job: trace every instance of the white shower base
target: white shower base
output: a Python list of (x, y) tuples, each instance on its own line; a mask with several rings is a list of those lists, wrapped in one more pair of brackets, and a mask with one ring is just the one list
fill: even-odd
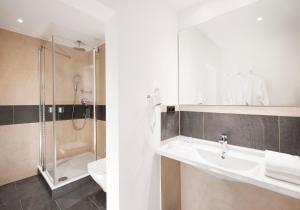
[(57, 161), (56, 174), (56, 179), (57, 183), (62, 182), (58, 180), (62, 177), (66, 177), (68, 179), (76, 178), (77, 177), (87, 173), (88, 172), (87, 167), (88, 163), (95, 161), (95, 155), (91, 152), (87, 152), (70, 158), (64, 159)]
[[(80, 179), (89, 175), (87, 167), (88, 163), (95, 161), (95, 154), (91, 152), (87, 152), (79, 155), (57, 161), (56, 174), (56, 185), (54, 185), (50, 177), (53, 177), (53, 171), (51, 171), (47, 172), (47, 171), (43, 172), (39, 166), (39, 169), (43, 176), (44, 177), (51, 188), (51, 189), (55, 189), (72, 182)], [(58, 180), (63, 177), (68, 178), (63, 181)]]

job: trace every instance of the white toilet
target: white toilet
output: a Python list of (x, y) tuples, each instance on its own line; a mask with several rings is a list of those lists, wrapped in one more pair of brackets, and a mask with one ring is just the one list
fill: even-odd
[(106, 158), (105, 158), (95, 161), (88, 164), (88, 171), (91, 176), (95, 181), (96, 183), (100, 185), (104, 192), (106, 192)]

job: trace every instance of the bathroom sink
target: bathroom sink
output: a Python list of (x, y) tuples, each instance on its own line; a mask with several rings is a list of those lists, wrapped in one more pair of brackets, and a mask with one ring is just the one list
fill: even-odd
[[(163, 156), (197, 168), (211, 175), (221, 179), (255, 185), (262, 188), (293, 197), (300, 200), (300, 185), (293, 184), (270, 178), (265, 175), (265, 165), (264, 167), (265, 152), (259, 150), (248, 148), (231, 145), (226, 145), (226, 147), (218, 142), (182, 136), (177, 136), (162, 142), (160, 147), (155, 151), (161, 156)], [(222, 155), (225, 157), (223, 160)]]
[(225, 157), (225, 159), (222, 159), (220, 153), (209, 151), (207, 150), (197, 149), (197, 151), (200, 157), (204, 160), (211, 164), (216, 165), (214, 166), (220, 167), (224, 169), (240, 171), (248, 171), (258, 167), (259, 164), (256, 162), (251, 161), (237, 157), (232, 156), (230, 153), (230, 151)]

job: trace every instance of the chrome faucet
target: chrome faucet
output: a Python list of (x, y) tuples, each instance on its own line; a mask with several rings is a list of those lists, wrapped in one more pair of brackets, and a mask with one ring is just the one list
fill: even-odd
[(227, 144), (228, 136), (226, 134), (222, 134), (218, 137), (220, 137), (218, 141), (221, 146), (221, 158), (224, 159), (226, 158), (227, 148)]

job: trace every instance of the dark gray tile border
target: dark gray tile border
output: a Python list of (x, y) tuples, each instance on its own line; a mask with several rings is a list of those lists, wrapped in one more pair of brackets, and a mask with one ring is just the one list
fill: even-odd
[(96, 119), (99, 120), (106, 121), (106, 106), (104, 105), (96, 105)]
[(179, 112), (171, 112), (173, 113), (162, 112), (161, 115), (161, 140), (163, 140), (174, 137), (179, 135)]
[[(106, 121), (106, 106), (104, 105), (96, 105), (96, 118), (97, 120)], [(90, 106), (91, 114), (91, 118), (93, 119), (94, 117), (93, 112), (94, 114), (93, 106)]]
[(35, 105), (16, 105), (18, 106), (13, 106), (14, 116), (13, 124), (31, 123), (38, 122), (39, 120), (39, 106)]
[(280, 138), (280, 152), (287, 153), (300, 156), (300, 117), (279, 117)]
[(279, 128), (278, 121), (279, 117), (275, 116), (251, 115), (234, 114), (214, 113), (188, 112), (180, 112), (180, 135), (182, 135), (197, 138), (201, 138), (213, 141), (218, 141), (219, 135), (224, 133), (228, 135), (230, 144), (245, 147), (263, 150), (268, 149), (268, 150), (279, 151)]
[(257, 149), (263, 150), (267, 149), (275, 151), (279, 151), (278, 121), (278, 118), (273, 116), (244, 115), (230, 114), (208, 113), (204, 113), (204, 138), (209, 140), (216, 141), (218, 140), (220, 134), (227, 134), (229, 143), (234, 145)]
[[(35, 123), (39, 122), (39, 105), (6, 105), (4, 106), (0, 106), (0, 126), (3, 125), (21, 124), (30, 123)], [(56, 121), (65, 120), (71, 120), (72, 118), (73, 105), (56, 105)], [(74, 113), (74, 119), (81, 119), (85, 118), (85, 114), (89, 118), (93, 118), (93, 106), (88, 106), (77, 104), (74, 108), (75, 112)], [(97, 120), (106, 121), (106, 105), (96, 105), (96, 110)], [(53, 106), (50, 105), (46, 105), (45, 110), (45, 121), (52, 121), (52, 113), (49, 112), (49, 108)], [(58, 113), (58, 108), (63, 108), (63, 113)]]
[(197, 138), (203, 138), (203, 113), (199, 112), (180, 112), (180, 135)]
[[(253, 115), (234, 114), (216, 113), (186, 112), (180, 112), (180, 134), (181, 135), (197, 138), (201, 138), (213, 141), (218, 141), (219, 135), (224, 133), (228, 135), (229, 139), (229, 144), (262, 150), (271, 150), (300, 156), (300, 117), (283, 117), (275, 116)], [(178, 135), (177, 130), (179, 127), (176, 123), (177, 116), (162, 111), (161, 116), (161, 141)]]
[(13, 123), (13, 106), (0, 106), (0, 125), (8, 125)]

